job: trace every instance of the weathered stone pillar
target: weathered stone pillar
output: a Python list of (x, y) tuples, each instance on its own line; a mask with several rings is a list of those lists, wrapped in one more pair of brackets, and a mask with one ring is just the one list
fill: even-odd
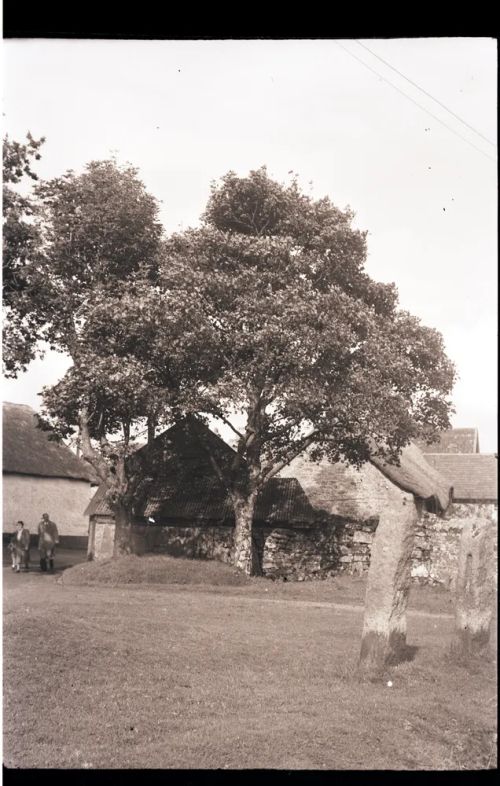
[(406, 614), (411, 578), (411, 561), (418, 511), (416, 503), (412, 494), (403, 493), (397, 499), (389, 501), (381, 514), (372, 547), (366, 594), (364, 620), (359, 667), (361, 671), (375, 677), (381, 674), (388, 663), (397, 662), (406, 652)]
[(455, 626), (454, 637), (451, 648), (452, 654), (462, 658), (487, 654), (490, 635), (490, 629), (495, 603), (495, 549), (496, 527), (492, 520), (483, 518), (465, 520), (461, 536), (455, 594)]
[(113, 516), (97, 516), (94, 520), (94, 537), (92, 558), (95, 560), (109, 559), (113, 556), (115, 533), (115, 522)]

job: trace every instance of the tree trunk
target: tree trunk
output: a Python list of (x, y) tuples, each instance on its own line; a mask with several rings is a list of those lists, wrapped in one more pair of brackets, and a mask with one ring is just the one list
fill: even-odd
[(406, 641), (406, 615), (411, 579), (411, 559), (414, 541), (415, 526), (418, 516), (417, 508), (412, 495), (406, 494), (400, 506), (395, 502), (389, 503), (380, 517), (372, 547), (365, 603), (365, 611), (359, 667), (361, 671), (372, 677), (377, 677), (382, 674), (387, 664), (397, 662), (405, 657), (407, 652)]
[(242, 570), (248, 575), (261, 575), (261, 570), (257, 550), (252, 537), (253, 520), (256, 498), (256, 491), (249, 496), (250, 497), (237, 499), (234, 504), (235, 518), (235, 526), (233, 544), (233, 561), (234, 565)]
[(121, 504), (116, 507), (114, 512), (115, 516), (115, 527), (113, 557), (117, 557), (133, 553), (132, 530), (133, 515), (131, 509)]
[(461, 536), (455, 596), (455, 630), (451, 653), (459, 659), (467, 659), (471, 657), (488, 655), (491, 623), (495, 604), (495, 541), (496, 529), (492, 520), (484, 519), (467, 520), (464, 524)]

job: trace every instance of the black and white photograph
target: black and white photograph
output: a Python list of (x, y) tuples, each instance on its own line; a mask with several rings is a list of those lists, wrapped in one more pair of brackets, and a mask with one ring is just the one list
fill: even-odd
[(485, 771), (497, 769), (497, 214), (497, 40), (489, 37), (257, 38), (78, 38), (11, 37), (3, 39), (3, 257), (2, 277), (3, 772), (38, 770), (95, 771), (272, 771)]

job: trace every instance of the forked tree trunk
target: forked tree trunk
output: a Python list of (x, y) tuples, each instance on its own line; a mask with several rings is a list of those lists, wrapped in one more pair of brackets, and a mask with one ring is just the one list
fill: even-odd
[(113, 556), (117, 557), (133, 553), (132, 528), (133, 516), (131, 510), (121, 503), (115, 509), (115, 524), (114, 545)]
[(496, 528), (493, 521), (484, 518), (469, 520), (464, 523), (461, 537), (455, 595), (455, 630), (451, 650), (452, 654), (460, 659), (482, 656), (488, 653), (491, 623), (495, 605), (495, 550)]
[(412, 495), (406, 494), (401, 502), (389, 504), (380, 517), (372, 547), (365, 602), (365, 609), (359, 667), (361, 671), (372, 677), (379, 677), (388, 663), (396, 662), (403, 657), (406, 651), (406, 615), (411, 579), (411, 558), (418, 511)]
[(233, 564), (249, 575), (259, 575), (261, 571), (256, 547), (253, 541), (252, 532), (256, 498), (256, 491), (247, 498), (239, 498), (234, 502), (235, 520), (235, 526), (233, 542)]

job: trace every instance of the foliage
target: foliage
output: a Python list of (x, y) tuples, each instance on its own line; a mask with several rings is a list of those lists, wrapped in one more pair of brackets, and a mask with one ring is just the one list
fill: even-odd
[[(121, 356), (128, 364), (131, 355), (147, 367), (152, 381), (170, 392), (172, 411), (219, 419), (237, 435), (237, 455), (232, 468), (222, 467), (212, 455), (214, 468), (232, 496), (238, 520), (246, 517), (248, 527), (257, 493), (284, 465), (308, 448), (313, 460), (343, 458), (359, 466), (375, 451), (396, 462), (400, 448), (425, 431), (426, 435), (447, 427), (454, 370), (444, 351), (441, 335), (398, 307), (396, 287), (371, 280), (364, 270), (366, 234), (352, 227), (353, 212), (339, 210), (327, 199), (315, 200), (301, 193), (296, 180), (287, 186), (273, 182), (263, 168), (242, 179), (230, 172), (212, 190), (202, 226), (171, 237), (166, 244), (163, 262), (154, 288), (142, 282), (140, 292), (129, 298), (115, 297), (115, 307), (108, 303), (114, 326), (94, 322), (87, 335), (107, 358)], [(116, 335), (128, 336), (124, 345), (117, 344)]]
[[(120, 356), (105, 357), (86, 337), (102, 322), (112, 322), (109, 312), (110, 307), (120, 310), (120, 300), (133, 296), (136, 279), (145, 280), (150, 287), (156, 276), (162, 233), (156, 200), (147, 193), (134, 168), (109, 161), (90, 162), (81, 175), (70, 171), (61, 177), (39, 184), (36, 189), (37, 205), (36, 226), (40, 239), (40, 250), (27, 270), (21, 313), (33, 321), (24, 323), (31, 343), (44, 341), (53, 349), (68, 353), (73, 361), (73, 366), (61, 381), (45, 393), (45, 408), (58, 434), (66, 436), (78, 429), (84, 457), (90, 462), (100, 477), (110, 481), (116, 500), (126, 494), (129, 486), (124, 460), (133, 449), (130, 443), (134, 424), (144, 424), (148, 417), (158, 417), (164, 401), (164, 395), (158, 405), (158, 396), (139, 359), (123, 357), (127, 335), (116, 333), (115, 340), (123, 345)], [(24, 356), (17, 346), (9, 358), (11, 372), (15, 374), (23, 366)]]
[[(375, 440), (383, 453), (394, 458), (402, 446), (425, 430), (438, 430), (447, 426), (454, 369), (445, 355), (441, 336), (398, 307), (395, 286), (373, 282), (363, 270), (366, 253), (366, 235), (352, 227), (353, 213), (340, 211), (326, 199), (315, 201), (300, 193), (296, 181), (287, 187), (274, 183), (263, 168), (242, 179), (230, 172), (213, 190), (202, 228), (171, 238), (168, 249), (168, 261), (163, 280), (172, 309), (196, 309), (196, 330), (201, 342), (195, 357), (204, 356), (206, 377), (196, 379), (196, 409), (229, 420), (236, 410), (247, 415), (237, 448), (249, 472), (253, 466), (257, 485), (261, 485), (314, 434), (315, 458), (326, 453), (332, 460), (343, 456), (355, 464), (367, 460)], [(186, 346), (186, 358), (192, 358), (193, 346)]]
[[(365, 272), (366, 234), (354, 228), (352, 210), (339, 210), (327, 198), (316, 200), (302, 193), (295, 178), (288, 186), (272, 181), (264, 167), (242, 178), (231, 172), (214, 185), (200, 228), (174, 235), (162, 244), (154, 200), (145, 193), (132, 168), (119, 169), (114, 162), (93, 162), (80, 177), (71, 172), (37, 189), (43, 208), (43, 251), (32, 308), (44, 319), (44, 334), (52, 344), (71, 353), (75, 364), (69, 373), (46, 397), (47, 408), (66, 430), (78, 423), (86, 454), (103, 478), (115, 474), (116, 499), (133, 498), (135, 492), (125, 467), (133, 425), (145, 419), (151, 428), (187, 413), (222, 422), (237, 436), (236, 457), (231, 467), (222, 466), (212, 454), (212, 465), (233, 498), (237, 525), (237, 563), (248, 569), (252, 513), (258, 491), (293, 458), (308, 448), (312, 460), (343, 458), (358, 466), (376, 451), (395, 462), (401, 447), (425, 432), (426, 438), (449, 425), (454, 368), (445, 355), (441, 335), (398, 307), (395, 285), (374, 282)], [(121, 453), (108, 439), (121, 434)]]
[(3, 288), (3, 307), (11, 315), (4, 328), (4, 350), (5, 368), (8, 374), (16, 367), (24, 368), (34, 356), (36, 344), (36, 319), (33, 313), (28, 314), (23, 310), (22, 303), (27, 283), (27, 271), (38, 250), (40, 240), (38, 228), (34, 221), (36, 208), (32, 195), (26, 195), (19, 192), (16, 187), (25, 179), (36, 181), (39, 177), (33, 169), (33, 162), (41, 159), (39, 150), (44, 141), (43, 137), (36, 141), (28, 132), (27, 142), (23, 144), (5, 137), (3, 143), (3, 262), (2, 266)]

